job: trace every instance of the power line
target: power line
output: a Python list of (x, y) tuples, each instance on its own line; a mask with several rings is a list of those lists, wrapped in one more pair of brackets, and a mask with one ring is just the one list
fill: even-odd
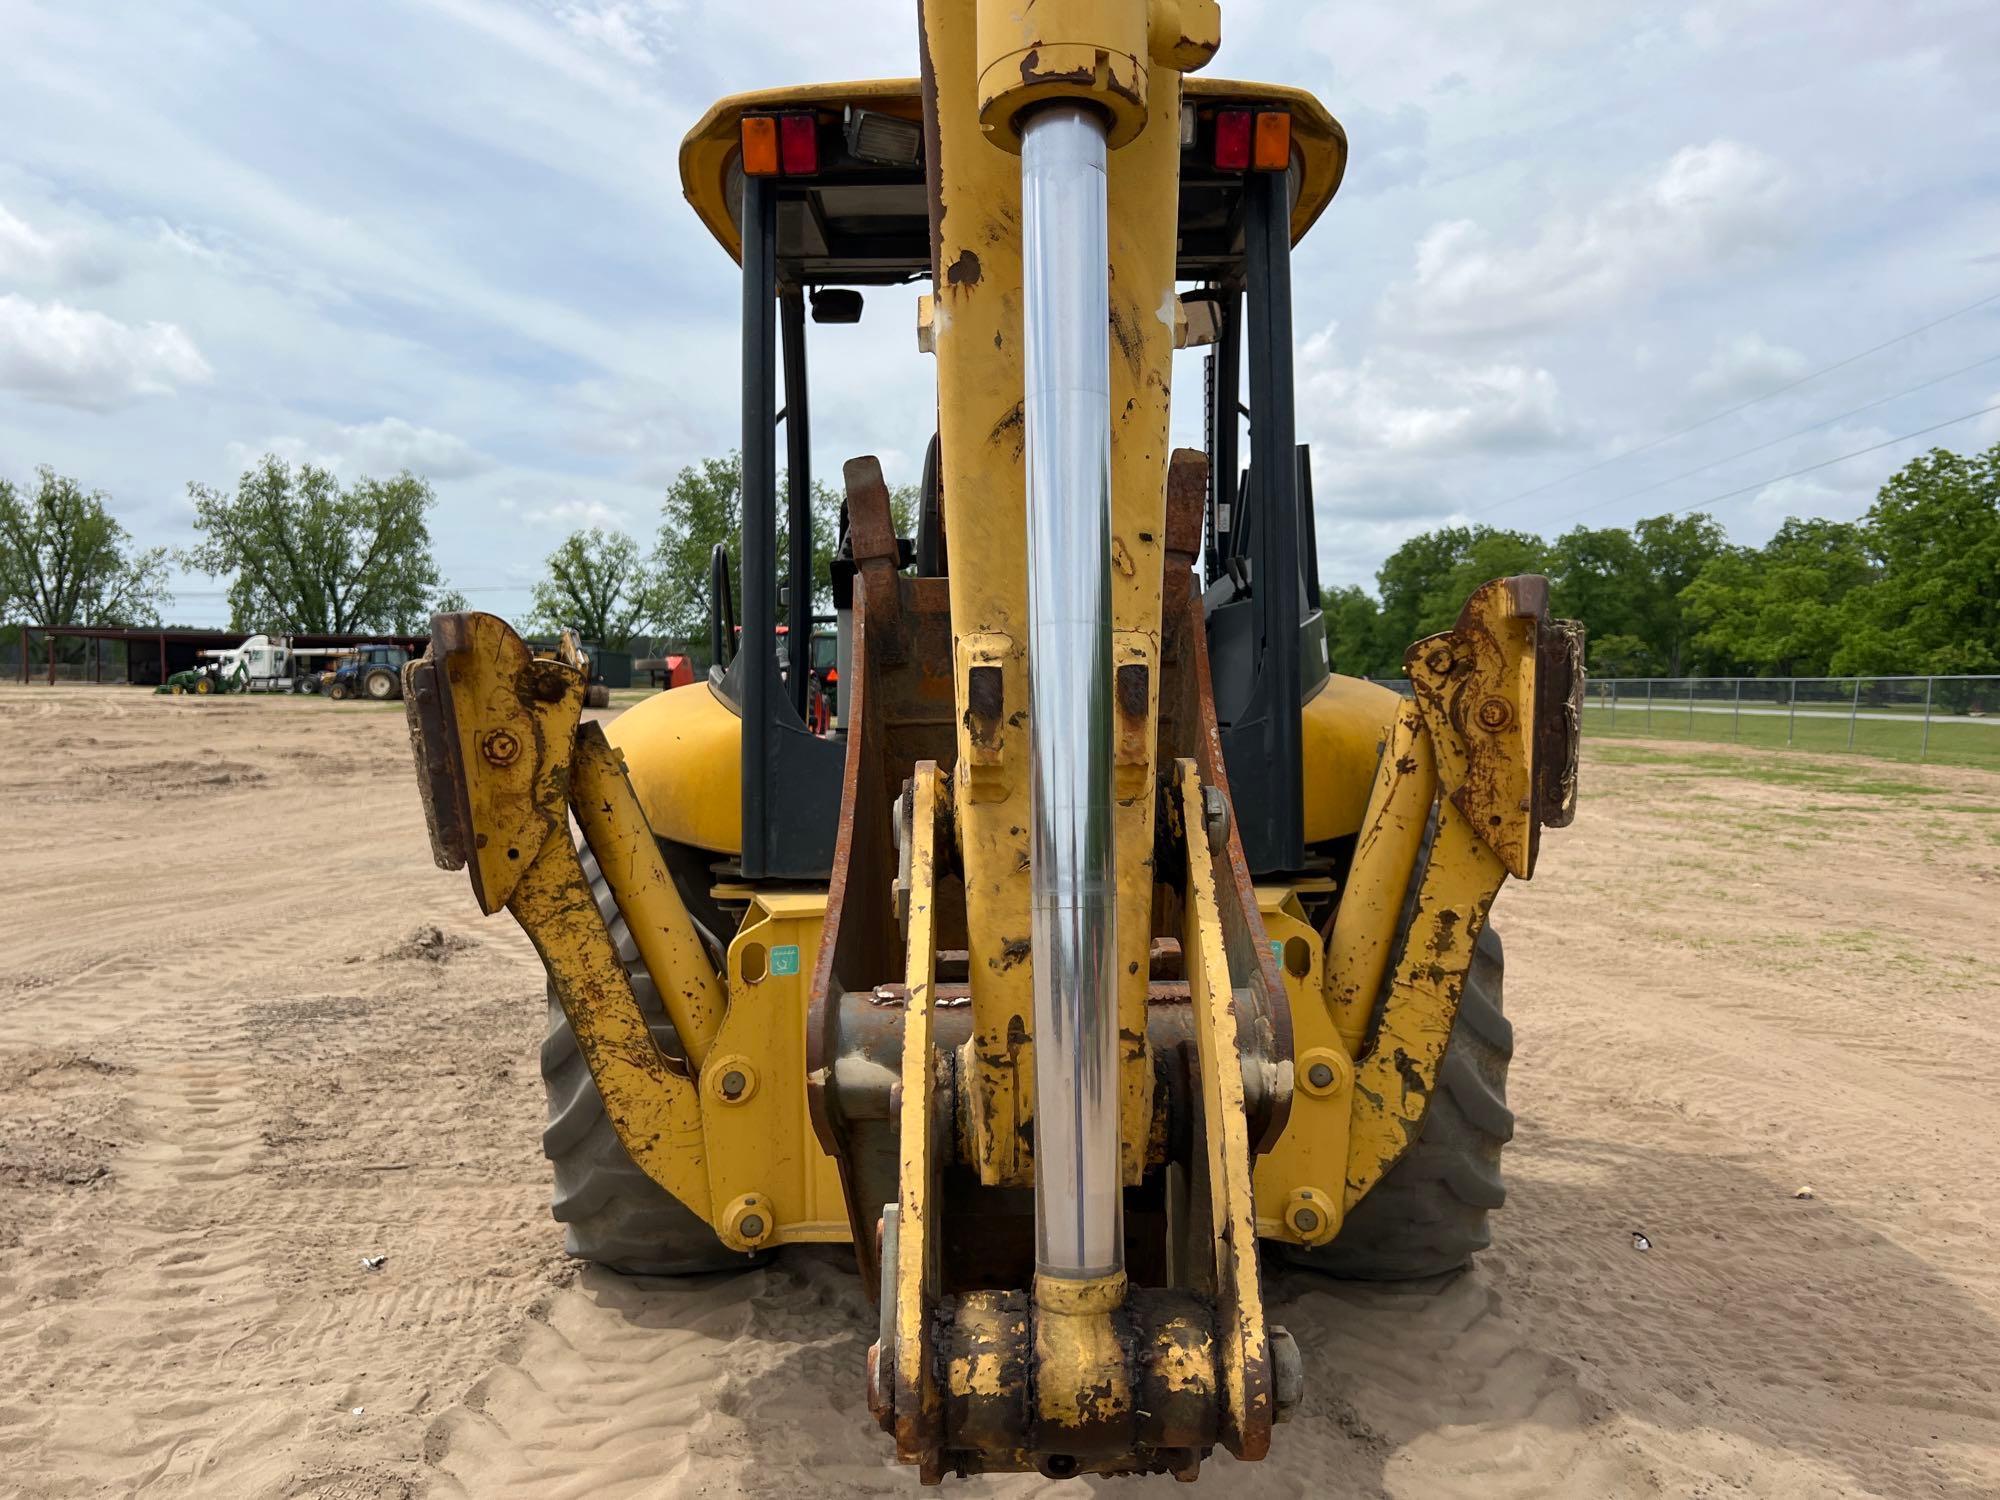
[(1579, 515), (1649, 493), (1714, 468), (1774, 447), (1886, 404), (1932, 387), (2000, 360), (2000, 354), (1994, 354), (1950, 372), (1819, 421), (1785, 435), (1698, 466), (1678, 474), (1597, 502), (1571, 514)]
[[(1684, 514), (1764, 489), (1773, 484), (1821, 470), (1855, 458), (1995, 412), (2000, 412), (2000, 402), (1996, 404), (1832, 458), (1738, 488), (1680, 508), (1678, 513)], [(1558, 519), (1555, 524), (1561, 524), (1598, 507), (1594, 505)]]
[(1999, 291), (1915, 328), (1825, 366), (1786, 384), (1706, 417), (1668, 434), (1620, 451), (1590, 465), (1471, 511), (1472, 515), (1482, 514), (1536, 495), (1625, 459), (1658, 447), (1801, 386), (1996, 301), (2000, 301)]

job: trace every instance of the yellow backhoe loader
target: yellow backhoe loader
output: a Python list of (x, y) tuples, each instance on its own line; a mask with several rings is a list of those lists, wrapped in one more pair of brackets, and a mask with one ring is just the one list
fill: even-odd
[[(580, 722), (587, 675), (573, 651), (542, 661), (491, 615), (442, 615), (406, 682), (413, 742), (439, 864), (468, 870), (481, 909), (513, 913), (551, 976), (547, 1148), (573, 1253), (643, 1274), (711, 1269), (795, 1243), (850, 1243), (881, 1320), (860, 1381), (898, 1456), (926, 1481), (990, 1471), (1193, 1474), (1216, 1448), (1256, 1460), (1303, 1392), (1301, 1351), (1264, 1311), (1259, 1251), (1347, 1276), (1420, 1277), (1463, 1265), (1498, 1202), (1508, 1038), (1489, 903), (1574, 809), (1580, 632), (1548, 618), (1544, 580), (1517, 576), (1480, 587), (1450, 629), (1409, 649), (1410, 696), (1328, 672), (1307, 457), (1294, 439), (1291, 303), (1292, 250), (1334, 198), (1347, 158), (1340, 125), (1306, 92), (1195, 76), (1219, 47), (1221, 16), (1209, 0), (922, 0), (917, 78), (754, 92), (715, 105), (681, 149), (686, 195), (742, 273), (742, 650), (710, 679), (658, 694), (606, 725)], [(864, 295), (915, 283), (917, 344), (936, 361), (936, 431), (913, 539), (897, 536), (878, 463), (849, 461), (835, 589), (840, 714), (818, 734), (807, 723), (809, 632), (776, 633), (780, 572), (793, 602), (811, 600), (808, 322), (853, 322)], [(1206, 451), (1168, 449), (1175, 348), (1207, 347)], [(791, 554), (777, 557), (781, 408)]]

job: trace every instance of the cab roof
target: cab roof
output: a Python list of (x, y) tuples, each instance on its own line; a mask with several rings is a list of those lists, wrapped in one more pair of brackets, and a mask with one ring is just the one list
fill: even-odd
[[(780, 206), (779, 259), (796, 279), (815, 285), (891, 284), (920, 279), (931, 274), (929, 210), (922, 161), (903, 167), (857, 164), (809, 178), (775, 178), (794, 194)], [(720, 245), (740, 262), (739, 193), (740, 120), (745, 114), (812, 109), (836, 120), (858, 108), (921, 123), (922, 103), (918, 79), (908, 78), (778, 88), (733, 95), (714, 104), (685, 138), (679, 155), (684, 194)], [(1292, 218), (1293, 242), (1301, 240), (1335, 195), (1345, 172), (1348, 148), (1344, 130), (1317, 98), (1302, 89), (1191, 76), (1184, 79), (1184, 99), (1202, 112), (1227, 104), (1287, 107), (1292, 116), (1298, 178)], [(1198, 280), (1215, 273), (1235, 255), (1236, 205), (1242, 194), (1243, 176), (1213, 171), (1188, 152), (1183, 167), (1179, 280)]]

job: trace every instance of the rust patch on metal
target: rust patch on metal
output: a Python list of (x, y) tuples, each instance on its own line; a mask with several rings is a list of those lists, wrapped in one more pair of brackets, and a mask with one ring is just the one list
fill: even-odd
[(990, 430), (988, 440), (990, 444), (997, 446), (1003, 443), (1011, 444), (1013, 455), (1017, 460), (1025, 453), (1025, 424), (1023, 404), (1017, 401)]
[(1110, 309), (1110, 330), (1113, 339), (1125, 361), (1137, 370), (1144, 357), (1143, 342), (1125, 310), (1114, 302)]
[(1117, 668), (1115, 676), (1115, 693), (1119, 711), (1128, 717), (1143, 718), (1148, 711), (1150, 699), (1150, 672), (1144, 663), (1128, 663)]
[(1040, 66), (1040, 52), (1036, 49), (1023, 53), (1020, 72), (1023, 84), (1031, 86), (1053, 82), (1068, 82), (1086, 84), (1094, 82), (1094, 71), (1087, 68), (1064, 70), (1043, 70)]
[(968, 714), (990, 725), (998, 724), (1004, 703), (1004, 684), (1002, 670), (998, 665), (974, 665), (968, 672)]
[(978, 256), (971, 248), (963, 250), (955, 261), (947, 268), (946, 281), (951, 287), (970, 287), (978, 284), (982, 275), (982, 266)]

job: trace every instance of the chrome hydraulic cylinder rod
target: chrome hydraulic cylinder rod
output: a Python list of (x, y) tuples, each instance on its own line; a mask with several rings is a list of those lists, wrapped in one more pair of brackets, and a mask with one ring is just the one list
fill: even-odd
[(1104, 118), (1088, 107), (1051, 102), (1028, 115), (1022, 129), (1028, 648), (1031, 761), (1031, 856), (1035, 1087), (1034, 1132), (1038, 1272), (1071, 1281), (1103, 1277), (1123, 1269), (1112, 796), (1113, 722), (1110, 575), (1110, 451), (1107, 136)]

